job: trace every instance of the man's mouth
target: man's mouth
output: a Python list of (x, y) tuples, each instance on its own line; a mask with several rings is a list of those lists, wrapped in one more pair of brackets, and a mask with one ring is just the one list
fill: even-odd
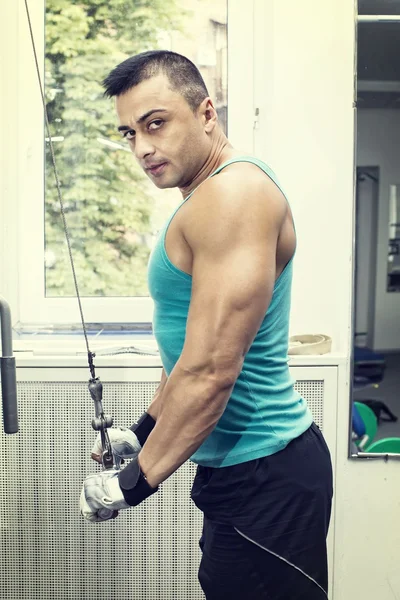
[(168, 163), (164, 162), (156, 165), (151, 165), (147, 167), (146, 166), (146, 171), (147, 171), (153, 175), (156, 176), (160, 175), (164, 170), (167, 164)]

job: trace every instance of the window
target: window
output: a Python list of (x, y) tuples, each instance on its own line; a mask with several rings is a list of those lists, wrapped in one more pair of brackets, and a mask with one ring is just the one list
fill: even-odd
[[(150, 322), (152, 315), (152, 304), (147, 291), (146, 273), (147, 261), (156, 233), (181, 198), (177, 190), (157, 190), (142, 172), (116, 131), (117, 123), (112, 101), (104, 99), (101, 80), (114, 66), (130, 55), (155, 47), (173, 50), (188, 56), (199, 68), (217, 108), (220, 120), (233, 143), (246, 152), (252, 152), (253, 103), (251, 89), (245, 100), (237, 94), (243, 80), (251, 72), (253, 15), (250, 10), (246, 17), (225, 0), (184, 0), (144, 1), (140, 3), (92, 0), (63, 2), (46, 0), (45, 45), (41, 45), (40, 9), (45, 10), (42, 2), (29, 3), (39, 61), (45, 64), (42, 75), (53, 143), (79, 288), (82, 297), (85, 320), (89, 322)], [(26, 112), (20, 109), (18, 119), (20, 131), (26, 131), (27, 152), (21, 153), (19, 168), (24, 175), (19, 186), (21, 251), (19, 265), (20, 293), (20, 320), (27, 322), (79, 322), (79, 314), (56, 189), (47, 133), (43, 137), (44, 123), (40, 118), (26, 120)], [(25, 36), (20, 49), (19, 98), (23, 89), (29, 99), (29, 113), (38, 116), (43, 114), (26, 23), (20, 22), (21, 34)], [(231, 88), (236, 97), (228, 96)], [(20, 13), (21, 22), (27, 16)]]

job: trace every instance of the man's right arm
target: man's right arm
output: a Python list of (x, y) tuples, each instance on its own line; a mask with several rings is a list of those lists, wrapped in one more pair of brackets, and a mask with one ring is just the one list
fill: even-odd
[(155, 392), (152, 400), (146, 412), (155, 420), (157, 420), (158, 415), (160, 411), (162, 393), (168, 378), (165, 372), (165, 370), (163, 367), (160, 383)]
[[(107, 431), (115, 454), (121, 458), (133, 458), (138, 454), (154, 427), (159, 414), (161, 413), (161, 402), (163, 391), (168, 379), (164, 369), (162, 371), (160, 383), (155, 392), (148, 408), (139, 419), (138, 422), (134, 423), (130, 428), (112, 428)], [(100, 463), (102, 462), (102, 447), (100, 434), (98, 434), (91, 454), (92, 459)]]
[(155, 392), (152, 400), (148, 408), (139, 419), (138, 422), (133, 424), (130, 428), (132, 432), (136, 435), (141, 446), (142, 447), (156, 424), (157, 419), (161, 412), (161, 407), (164, 387), (168, 379), (168, 378), (163, 367), (160, 383)]

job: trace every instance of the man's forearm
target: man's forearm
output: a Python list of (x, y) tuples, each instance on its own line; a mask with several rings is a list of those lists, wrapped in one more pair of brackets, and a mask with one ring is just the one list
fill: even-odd
[(157, 419), (160, 413), (162, 402), (162, 391), (168, 379), (163, 368), (160, 383), (155, 392), (149, 406), (139, 419), (139, 420), (130, 427), (131, 431), (135, 434), (141, 446), (143, 447), (156, 424)]
[(139, 464), (150, 486), (155, 487), (165, 480), (185, 462), (199, 447), (215, 427), (224, 410), (233, 388), (236, 378), (229, 376), (218, 375), (212, 376), (203, 372), (194, 372), (180, 368), (179, 360), (157, 400), (159, 410), (156, 424), (139, 455)]
[(162, 392), (168, 379), (164, 369), (162, 371), (160, 383), (155, 392), (151, 402), (146, 411), (156, 422), (160, 411), (162, 398)]

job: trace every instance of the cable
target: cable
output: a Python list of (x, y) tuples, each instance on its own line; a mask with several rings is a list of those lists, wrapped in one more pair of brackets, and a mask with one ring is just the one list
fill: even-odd
[(69, 256), (78, 303), (85, 342), (87, 350), (88, 362), (91, 375), (89, 382), (89, 391), (95, 404), (95, 417), (92, 421), (92, 428), (100, 432), (102, 449), (102, 463), (104, 469), (113, 469), (115, 465), (112, 448), (108, 434), (107, 429), (113, 425), (113, 418), (104, 414), (102, 403), (102, 394), (103, 388), (99, 378), (95, 376), (95, 367), (93, 361), (95, 354), (90, 351), (87, 333), (73, 258), (69, 234), (62, 197), (51, 134), (43, 86), (41, 79), (36, 49), (29, 10), (27, 0), (24, 0), (32, 45), (36, 69), (45, 117), (45, 122), (49, 143), (58, 196), (66, 239), (68, 248)]
[(77, 279), (72, 253), (69, 232), (67, 224), (59, 179), (50, 129), (48, 116), (45, 99), (43, 85), (41, 79), (36, 49), (29, 10), (27, 0), (24, 0), (25, 4), (33, 52), (40, 90), (44, 112), (46, 128), (48, 137), (54, 173), (64, 229), (67, 242), (69, 256), (77, 299), (79, 307), (81, 321), (87, 350), (89, 367), (92, 378), (95, 379), (95, 368), (93, 361), (95, 354), (90, 351), (87, 333)]

